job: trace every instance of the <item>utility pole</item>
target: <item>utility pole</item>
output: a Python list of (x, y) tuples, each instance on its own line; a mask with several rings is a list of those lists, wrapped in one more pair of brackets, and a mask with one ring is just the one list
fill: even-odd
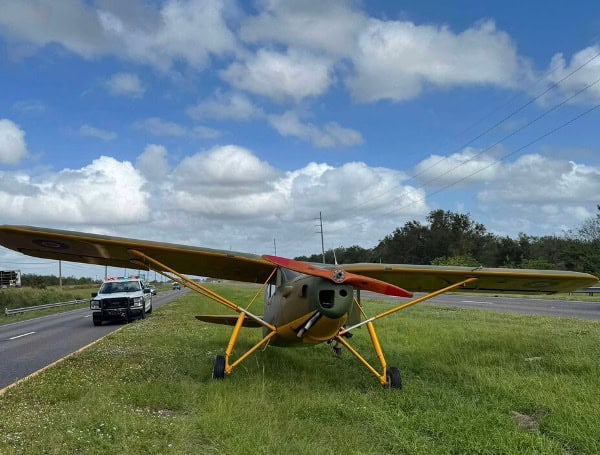
[(274, 250), (274, 255), (277, 256), (276, 241), (275, 237), (273, 240)]
[(61, 260), (59, 260), (59, 288), (62, 289), (62, 267)]
[(321, 241), (322, 249), (322, 256), (323, 264), (325, 264), (326, 263), (325, 258), (324, 244), (323, 231), (323, 226), (322, 215), (321, 211), (319, 212), (320, 228)]

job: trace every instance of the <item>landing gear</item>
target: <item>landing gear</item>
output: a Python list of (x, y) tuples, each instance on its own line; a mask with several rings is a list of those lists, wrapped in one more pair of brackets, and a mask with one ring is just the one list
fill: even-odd
[(215, 379), (220, 380), (224, 379), (225, 375), (225, 367), (226, 365), (225, 356), (220, 355), (216, 356), (216, 357), (212, 372), (212, 378)]
[(334, 353), (337, 358), (341, 358), (342, 356), (342, 350), (338, 342), (336, 342), (332, 348), (333, 348)]
[(395, 367), (389, 367), (386, 371), (386, 376), (387, 382), (386, 387), (396, 389), (402, 389), (402, 381), (399, 369)]

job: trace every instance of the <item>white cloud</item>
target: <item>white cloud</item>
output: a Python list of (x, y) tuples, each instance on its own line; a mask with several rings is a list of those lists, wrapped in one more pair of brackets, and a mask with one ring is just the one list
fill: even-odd
[(163, 145), (149, 144), (146, 147), (143, 153), (138, 156), (136, 163), (136, 168), (150, 181), (162, 180), (165, 176), (169, 174), (170, 170), (167, 160), (167, 150)]
[(205, 100), (195, 106), (189, 107), (186, 111), (189, 116), (195, 119), (199, 120), (207, 118), (214, 119), (248, 120), (253, 118), (260, 117), (264, 115), (261, 109), (254, 105), (250, 99), (246, 95), (239, 93), (232, 93), (224, 94), (220, 91), (215, 94), (213, 98)]
[(365, 14), (354, 8), (354, 3), (350, 1), (337, 1), (307, 0), (296, 2), (272, 0), (261, 2), (262, 9), (257, 16), (250, 17), (243, 21), (240, 31), (240, 37), (244, 40), (251, 43), (267, 43), (278, 42), (289, 46), (307, 48), (317, 52), (324, 52), (332, 55), (349, 56), (355, 50), (358, 34), (365, 25), (368, 19)]
[(234, 232), (234, 237), (243, 232), (249, 237), (261, 238), (262, 243), (278, 232), (293, 245), (295, 239), (301, 243), (293, 247), (302, 249), (302, 238), (307, 227), (312, 231), (315, 217), (319, 211), (325, 212), (331, 221), (330, 228), (336, 230), (336, 242), (352, 243), (376, 240), (391, 232), (401, 218), (424, 214), (427, 208), (424, 191), (404, 184), (407, 175), (394, 170), (382, 168), (371, 168), (364, 163), (356, 162), (336, 167), (322, 163), (311, 163), (299, 169), (284, 172), (259, 159), (250, 151), (237, 146), (226, 146), (212, 149), (183, 159), (170, 176), (166, 177), (170, 189), (162, 191), (162, 196), (171, 202), (169, 209), (178, 211), (177, 219), (195, 220), (194, 225), (211, 224), (213, 232), (201, 231), (204, 238), (218, 238), (217, 232), (223, 228)]
[(516, 48), (507, 34), (497, 29), (492, 21), (484, 22), (457, 34), (447, 28), (427, 25), (421, 26), (406, 22), (371, 19), (368, 26), (361, 33), (358, 43), (358, 48), (353, 58), (354, 72), (346, 81), (353, 96), (359, 101), (375, 101), (384, 99), (402, 101), (417, 97), (427, 84), (443, 88), (459, 85), (494, 85), (502, 87), (516, 87), (516, 81), (525, 74), (528, 65), (516, 54)]
[(286, 101), (291, 100), (298, 102), (305, 98), (321, 95), (327, 90), (332, 82), (332, 61), (328, 59), (306, 52), (290, 49), (285, 54), (261, 48), (256, 54), (248, 58), (243, 62), (235, 62), (220, 73), (222, 78), (238, 89), (247, 91), (270, 98), (277, 101)]
[[(90, 164), (80, 169), (67, 169), (35, 179), (23, 173), (13, 175), (6, 173), (0, 175), (0, 204), (3, 208), (3, 215), (7, 221), (22, 222), (37, 224), (70, 224), (115, 225), (133, 223), (143, 223), (149, 219), (148, 199), (149, 195), (142, 189), (145, 181), (129, 162), (120, 162), (112, 158), (103, 156), (95, 160)], [(10, 182), (18, 182), (17, 186), (9, 185)]]
[(234, 52), (237, 46), (235, 37), (228, 28), (224, 18), (226, 1), (212, 0), (170, 0), (165, 3), (151, 25), (118, 15), (118, 13), (105, 9), (98, 12), (100, 25), (115, 52), (135, 61), (150, 64), (162, 70), (168, 70), (176, 61), (183, 61), (197, 69), (203, 69), (208, 65), (211, 55), (222, 55)]
[(338, 147), (359, 145), (363, 143), (362, 135), (358, 131), (342, 127), (335, 122), (330, 122), (321, 128), (311, 123), (303, 123), (295, 112), (288, 111), (281, 115), (270, 115), (268, 118), (270, 125), (283, 136), (289, 136), (296, 137), (305, 141), (309, 142), (318, 147)]
[(145, 88), (136, 74), (128, 73), (116, 73), (106, 83), (107, 88), (112, 95), (121, 96), (128, 96), (134, 98), (140, 98), (145, 92)]
[(499, 169), (492, 186), (479, 193), (479, 199), (484, 203), (500, 202), (505, 203), (518, 203), (534, 205), (546, 204), (579, 205), (585, 202), (590, 203), (597, 202), (597, 197), (600, 192), (600, 168), (575, 163), (571, 161), (550, 159), (538, 154), (529, 154), (521, 157), (513, 163), (503, 164)]
[(8, 119), (0, 119), (0, 164), (16, 165), (26, 156), (28, 155), (28, 152), (25, 140), (25, 132), (15, 123)]
[[(600, 98), (600, 83), (597, 82), (600, 74), (600, 45), (588, 47), (574, 54), (568, 63), (562, 53), (555, 54), (552, 59), (546, 74), (547, 85), (558, 84), (549, 94), (544, 96), (542, 101), (547, 103), (550, 98), (558, 98), (563, 99), (569, 97), (582, 90), (584, 90), (581, 94), (572, 100), (573, 103), (597, 103)], [(584, 89), (589, 85), (589, 89)]]
[(498, 160), (488, 153), (484, 153), (475, 149), (469, 147), (460, 152), (445, 157), (437, 155), (432, 155), (418, 163), (415, 168), (416, 174), (423, 185), (430, 187), (444, 187), (448, 185), (455, 187), (463, 187), (476, 183), (490, 181), (496, 177)]
[(110, 141), (115, 139), (119, 136), (115, 132), (101, 129), (85, 124), (80, 127), (79, 132), (82, 136), (93, 137), (98, 138), (104, 141)]
[(5, 0), (0, 0), (0, 28), (7, 36), (16, 41), (25, 41), (40, 47), (55, 43), (62, 45), (67, 49), (84, 57), (89, 58), (99, 55), (107, 50), (102, 30), (98, 22), (95, 11), (83, 1), (75, 0), (54, 1), (24, 0), (19, 1)]
[(192, 187), (206, 183), (222, 187), (241, 185), (244, 186), (257, 184), (261, 185), (267, 180), (271, 179), (276, 173), (274, 169), (265, 162), (260, 160), (247, 149), (233, 145), (220, 146), (203, 153), (199, 153), (183, 159), (176, 169), (175, 174), (178, 181), (186, 186)]
[(156, 117), (151, 117), (134, 123), (133, 127), (140, 130), (143, 130), (155, 136), (180, 137), (189, 137), (211, 139), (217, 138), (220, 134), (217, 130), (202, 126), (187, 127), (174, 122), (166, 121)]
[(197, 69), (204, 69), (213, 55), (222, 55), (236, 51), (236, 39), (228, 28), (224, 17), (227, 0), (167, 0), (157, 10), (139, 1), (121, 2), (102, 2), (99, 9), (82, 0), (65, 0), (56, 2), (45, 0), (23, 0), (16, 2), (9, 0), (0, 0), (0, 29), (13, 40), (29, 43), (39, 47), (54, 43), (86, 58), (109, 54), (138, 62), (150, 64), (162, 70), (168, 70), (176, 61), (184, 62)]

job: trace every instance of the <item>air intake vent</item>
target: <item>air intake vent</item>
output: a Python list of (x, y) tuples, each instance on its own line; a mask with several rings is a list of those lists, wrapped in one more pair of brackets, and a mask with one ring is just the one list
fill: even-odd
[(334, 306), (334, 302), (335, 294), (334, 290), (321, 290), (319, 293), (319, 302), (322, 308), (324, 308), (328, 309), (333, 307)]

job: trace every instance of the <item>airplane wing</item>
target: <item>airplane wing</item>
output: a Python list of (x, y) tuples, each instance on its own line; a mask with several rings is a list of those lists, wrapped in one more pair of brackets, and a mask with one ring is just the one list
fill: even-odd
[(0, 226), (0, 245), (20, 252), (27, 255), (43, 258), (135, 269), (149, 269), (135, 262), (141, 259), (130, 251), (137, 250), (182, 274), (261, 283), (265, 282), (274, 268), (273, 264), (256, 255), (167, 243), (146, 241), (92, 234), (24, 226), (6, 226)]
[[(36, 257), (134, 269), (148, 269), (139, 264), (139, 257), (130, 251), (137, 250), (182, 274), (228, 279), (240, 281), (262, 283), (267, 280), (275, 264), (258, 255), (229, 251), (84, 233), (24, 226), (0, 226), (0, 245)], [(363, 263), (335, 266), (349, 272), (384, 281), (415, 292), (431, 292), (472, 277), (479, 279), (460, 289), (471, 291), (534, 293), (546, 293), (565, 292), (593, 285), (599, 280), (592, 275), (574, 272), (513, 269), (456, 267), (416, 265)], [(324, 268), (332, 267), (320, 265)]]
[(350, 272), (381, 280), (415, 292), (431, 292), (472, 277), (478, 279), (456, 290), (490, 292), (523, 293), (547, 293), (566, 292), (587, 287), (598, 282), (598, 278), (589, 274), (576, 272), (541, 270), (497, 268), (480, 268), (443, 266), (421, 265), (357, 263), (339, 266)]

